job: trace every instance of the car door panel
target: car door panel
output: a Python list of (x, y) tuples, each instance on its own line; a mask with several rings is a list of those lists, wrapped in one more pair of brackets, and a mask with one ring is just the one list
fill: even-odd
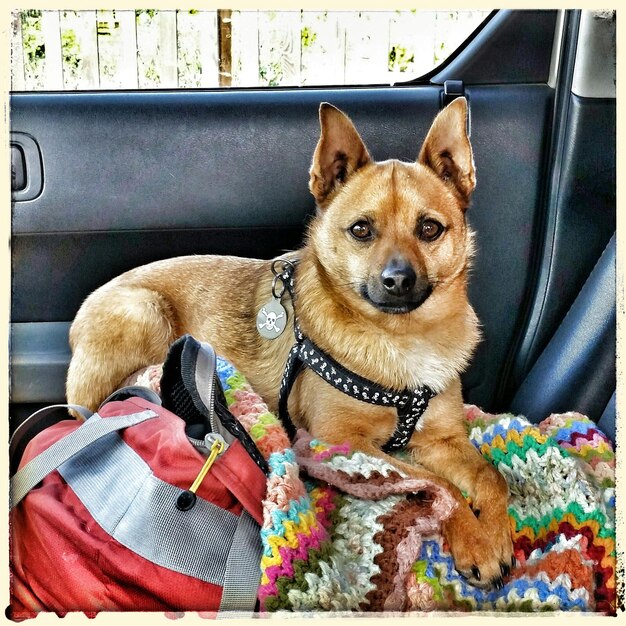
[[(153, 260), (187, 254), (226, 254), (270, 258), (301, 244), (315, 206), (308, 190), (308, 170), (319, 133), (318, 108), (321, 101), (331, 102), (351, 117), (375, 159), (415, 159), (430, 124), (441, 106), (444, 80), (459, 79), (470, 105), (470, 125), (478, 182), (467, 216), (479, 244), (469, 285), (470, 298), (483, 324), (483, 340), (463, 381), (466, 400), (489, 410), (505, 409), (569, 309), (615, 229), (614, 208), (614, 154), (615, 100), (570, 96), (558, 180), (553, 186), (555, 161), (553, 131), (562, 96), (552, 78), (571, 62), (571, 38), (576, 36), (575, 12), (539, 11), (500, 11), (449, 61), (421, 81), (397, 86), (321, 88), (11, 94), (11, 131), (31, 136), (41, 154), (43, 187), (39, 195), (26, 201), (14, 196), (12, 219), (12, 415), (18, 415), (35, 404), (63, 399), (62, 378), (69, 356), (66, 331), (83, 299), (98, 286), (123, 271)], [(46, 379), (45, 392), (34, 392), (29, 380)], [(587, 228), (595, 215), (599, 223)]]
[[(16, 204), (14, 215), (14, 282), (13, 321), (69, 321), (90, 291), (121, 271), (158, 258), (193, 253), (224, 253), (268, 257), (296, 244), (295, 229), (302, 231), (313, 206), (307, 187), (309, 163), (318, 137), (317, 109), (321, 101), (330, 101), (350, 114), (375, 158), (415, 159), (428, 128), (439, 109), (440, 89), (415, 87), (396, 90), (310, 90), (303, 94), (281, 93), (140, 94), (109, 97), (99, 104), (85, 104), (81, 96), (24, 96), (14, 101), (14, 129), (27, 128), (42, 147), (46, 186), (38, 199)], [(488, 329), (494, 310), (514, 308), (522, 297), (531, 257), (531, 232), (537, 215), (541, 186), (541, 151), (551, 90), (545, 86), (481, 87), (468, 89), (478, 184), (468, 216), (478, 235), (478, 256), (470, 287), (478, 313)], [(467, 386), (471, 397), (485, 405), (491, 397), (498, 373), (494, 364), (502, 361), (519, 320), (512, 316), (498, 325), (498, 333), (484, 343)], [(493, 279), (493, 258), (499, 259), (498, 274), (505, 277), (508, 287), (504, 294)], [(32, 303), (27, 296), (30, 285), (42, 294)], [(88, 139), (93, 135), (103, 137), (98, 143)], [(263, 229), (277, 229), (269, 238)], [(520, 233), (513, 241), (508, 234)]]

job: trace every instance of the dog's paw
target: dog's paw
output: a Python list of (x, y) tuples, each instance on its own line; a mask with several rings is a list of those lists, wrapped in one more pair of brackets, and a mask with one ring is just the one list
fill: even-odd
[(508, 520), (506, 512), (501, 520), (485, 514), (480, 521), (469, 508), (460, 506), (450, 519), (444, 524), (443, 533), (448, 544), (457, 570), (470, 584), (483, 589), (502, 589), (515, 564)]

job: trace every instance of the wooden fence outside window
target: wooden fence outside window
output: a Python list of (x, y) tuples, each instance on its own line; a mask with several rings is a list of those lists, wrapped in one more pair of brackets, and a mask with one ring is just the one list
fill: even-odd
[(488, 11), (307, 11), (144, 10), (16, 11), (12, 13), (12, 38), (11, 87), (15, 91), (61, 90), (194, 88), (368, 84), (390, 84), (411, 79), (429, 71), (451, 53), (488, 15)]

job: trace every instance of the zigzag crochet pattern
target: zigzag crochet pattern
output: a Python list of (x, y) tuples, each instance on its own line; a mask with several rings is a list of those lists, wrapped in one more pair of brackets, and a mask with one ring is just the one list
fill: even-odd
[(578, 611), (616, 614), (615, 547), (615, 456), (609, 440), (588, 417), (574, 413), (552, 416), (535, 426), (521, 416), (487, 414), (473, 406), (466, 407), (469, 436), (475, 447), (503, 473), (510, 487), (509, 516), (517, 563), (502, 590), (485, 592), (468, 585), (456, 571), (438, 529), (453, 505), (448, 493), (427, 481), (412, 480), (385, 462), (344, 446), (329, 446), (300, 430), (293, 447), (279, 421), (231, 364), (219, 358), (218, 371), (231, 410), (249, 432), (270, 466), (264, 509), (262, 575), (259, 597), (262, 613), (289, 611), (405, 612), (410, 611), (453, 612), (481, 611), (498, 612)]

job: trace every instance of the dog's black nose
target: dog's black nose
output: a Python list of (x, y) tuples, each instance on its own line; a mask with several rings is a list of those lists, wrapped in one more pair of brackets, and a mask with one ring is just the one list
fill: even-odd
[(383, 270), (381, 274), (382, 285), (388, 294), (396, 296), (403, 296), (407, 294), (412, 290), (416, 283), (416, 273), (410, 264), (405, 259), (392, 259)]

